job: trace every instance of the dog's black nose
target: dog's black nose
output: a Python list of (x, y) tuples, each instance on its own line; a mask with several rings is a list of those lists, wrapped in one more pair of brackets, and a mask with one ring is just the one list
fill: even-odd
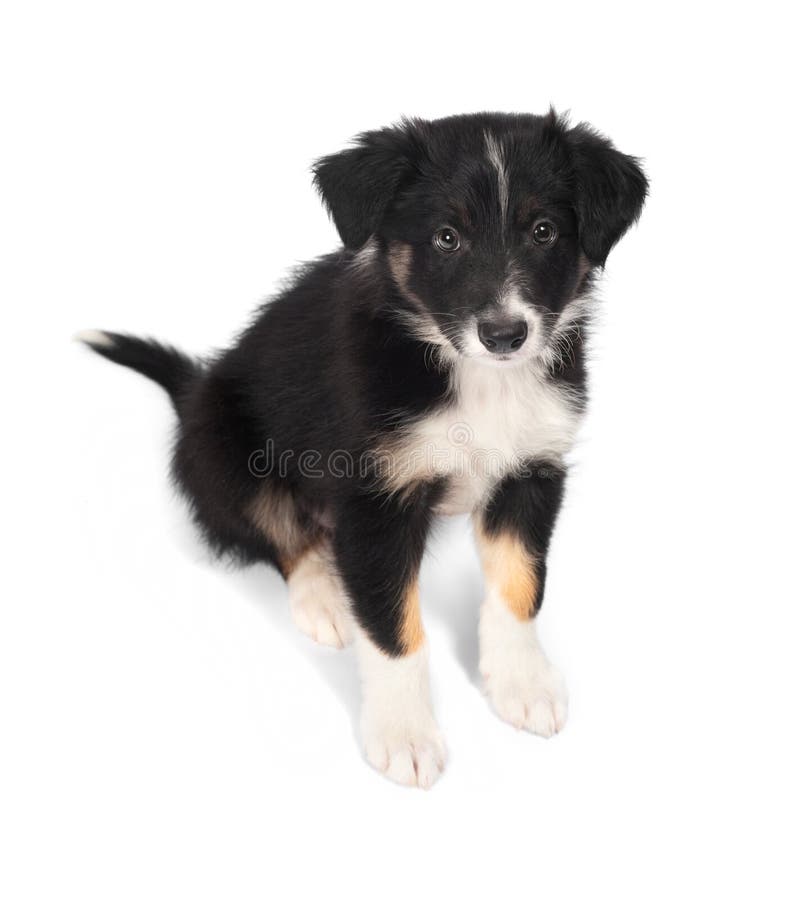
[(481, 342), (491, 353), (501, 354), (510, 353), (520, 348), (526, 340), (528, 332), (527, 322), (518, 318), (517, 320), (506, 320), (488, 321), (480, 323), (478, 327), (478, 335)]

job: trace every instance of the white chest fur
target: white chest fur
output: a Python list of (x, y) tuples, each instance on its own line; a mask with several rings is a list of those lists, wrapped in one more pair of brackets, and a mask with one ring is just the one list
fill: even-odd
[(440, 512), (450, 514), (471, 511), (485, 502), (496, 483), (531, 459), (558, 461), (572, 447), (580, 417), (578, 407), (563, 389), (549, 382), (531, 365), (501, 368), (466, 359), (457, 364), (451, 382), (452, 402), (437, 412), (421, 419), (405, 430), (397, 446), (394, 472), (396, 487), (427, 477), (447, 476), (449, 487)]

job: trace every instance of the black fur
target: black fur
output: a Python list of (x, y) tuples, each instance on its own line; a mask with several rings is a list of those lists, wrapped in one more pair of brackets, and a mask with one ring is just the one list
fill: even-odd
[(167, 391), (175, 405), (178, 406), (187, 388), (195, 380), (201, 369), (199, 363), (175, 348), (151, 339), (145, 339), (113, 332), (102, 332), (109, 343), (92, 343), (92, 350), (112, 361), (128, 367), (153, 380)]
[(639, 216), (647, 191), (647, 181), (636, 159), (619, 153), (612, 144), (587, 125), (578, 125), (569, 132), (578, 187), (578, 200), (576, 206), (581, 244), (588, 258), (597, 265), (604, 265), (609, 252), (614, 245)]
[(369, 489), (355, 491), (342, 502), (333, 543), (337, 565), (345, 577), (357, 619), (379, 646), (391, 653), (398, 653), (403, 649), (401, 641), (402, 605), (408, 589), (417, 577), (436, 502), (444, 493), (444, 485), (440, 480), (421, 485), (408, 503), (394, 496), (383, 497)]
[[(324, 158), (315, 167), (315, 180), (340, 232), (345, 248), (304, 267), (289, 288), (264, 308), (232, 348), (202, 366), (159, 344), (110, 333), (111, 345), (90, 344), (99, 354), (153, 378), (171, 394), (180, 418), (172, 470), (211, 546), (246, 562), (269, 561), (287, 575), (299, 553), (323, 540), (332, 547), (360, 623), (386, 652), (400, 653), (401, 592), (417, 571), (430, 521), (446, 490), (445, 479), (432, 478), (402, 494), (393, 492), (374, 467), (359, 464), (387, 441), (453, 399), (452, 356), (470, 353), (474, 324), (497, 314), (508, 276), (520, 302), (537, 313), (542, 342), (551, 337), (564, 310), (587, 294), (595, 266), (602, 266), (611, 248), (640, 213), (647, 184), (638, 164), (587, 127), (571, 128), (553, 113), (546, 116), (487, 114), (460, 116), (433, 122), (415, 120), (361, 135), (352, 148)], [(546, 551), (561, 496), (563, 476), (557, 468), (554, 478), (514, 477), (503, 479), (486, 505), (486, 527), (515, 529), (535, 551)], [(574, 403), (584, 400), (586, 313), (581, 314), (556, 361), (539, 364), (539, 377), (562, 387)], [(289, 546), (253, 522), (250, 507), (266, 491), (276, 507), (288, 501), (301, 536)], [(434, 236), (444, 225), (457, 230), (462, 246), (456, 253), (441, 252)], [(493, 134), (508, 175), (504, 190), (484, 137)], [(539, 220), (552, 223), (558, 236), (546, 247), (531, 237)], [(346, 462), (342, 475), (330, 462), (342, 455)]]

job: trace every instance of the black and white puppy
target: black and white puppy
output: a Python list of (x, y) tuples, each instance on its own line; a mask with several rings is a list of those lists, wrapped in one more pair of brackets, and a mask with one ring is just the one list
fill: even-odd
[(316, 183), (345, 247), (304, 267), (289, 289), (267, 305), (231, 349), (204, 363), (156, 342), (109, 332), (89, 332), (80, 336), (95, 352), (152, 378), (169, 392), (179, 419), (172, 472), (210, 546), (245, 563), (263, 561), (274, 565), (287, 581), (292, 612), (298, 627), (319, 642), (339, 647), (355, 636), (363, 681), (362, 733), (367, 759), (389, 777), (404, 784), (431, 786), (443, 768), (446, 753), (429, 701), (428, 662), (416, 579), (434, 516), (451, 513), (471, 514), (487, 585), (480, 621), (480, 661), (487, 691), (497, 713), (514, 725), (548, 737), (562, 728), (568, 711), (564, 683), (539, 646), (534, 621), (542, 602), (548, 546), (563, 494), (566, 463), (586, 402), (584, 357), (593, 281), (609, 252), (641, 212), (648, 184), (637, 162), (586, 125), (571, 127), (552, 111), (546, 115), (467, 114), (434, 121), (413, 120), (360, 135), (351, 148), (321, 159), (314, 168)]

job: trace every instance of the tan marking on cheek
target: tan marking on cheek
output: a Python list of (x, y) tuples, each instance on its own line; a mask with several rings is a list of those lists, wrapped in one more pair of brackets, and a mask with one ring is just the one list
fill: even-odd
[(447, 358), (455, 358), (456, 352), (449, 339), (440, 328), (423, 300), (409, 285), (413, 255), (412, 247), (406, 242), (395, 242), (388, 245), (387, 260), (390, 271), (400, 292), (411, 303), (413, 310), (408, 316), (408, 326), (417, 338), (427, 343), (440, 347)]
[(412, 254), (411, 245), (401, 242), (391, 243), (388, 250), (388, 262), (390, 270), (395, 280), (401, 291), (411, 296), (411, 292), (408, 287), (409, 277), (411, 269)]
[(427, 310), (421, 298), (410, 288), (409, 283), (413, 258), (413, 252), (410, 244), (403, 242), (393, 242), (388, 249), (388, 264), (391, 272), (400, 290), (419, 310), (427, 314)]
[(427, 313), (426, 307), (420, 297), (412, 291), (409, 285), (413, 255), (411, 246), (404, 242), (395, 242), (389, 245), (387, 257), (389, 268), (401, 293), (421, 312)]
[(485, 578), (489, 586), (496, 588), (509, 610), (520, 620), (531, 618), (536, 612), (539, 585), (537, 571), (537, 560), (527, 550), (518, 536), (506, 533), (489, 536), (479, 528), (477, 537)]
[(421, 619), (419, 590), (417, 582), (413, 582), (407, 590), (403, 603), (403, 619), (400, 632), (400, 642), (404, 653), (411, 654), (421, 647), (424, 642), (425, 637)]

